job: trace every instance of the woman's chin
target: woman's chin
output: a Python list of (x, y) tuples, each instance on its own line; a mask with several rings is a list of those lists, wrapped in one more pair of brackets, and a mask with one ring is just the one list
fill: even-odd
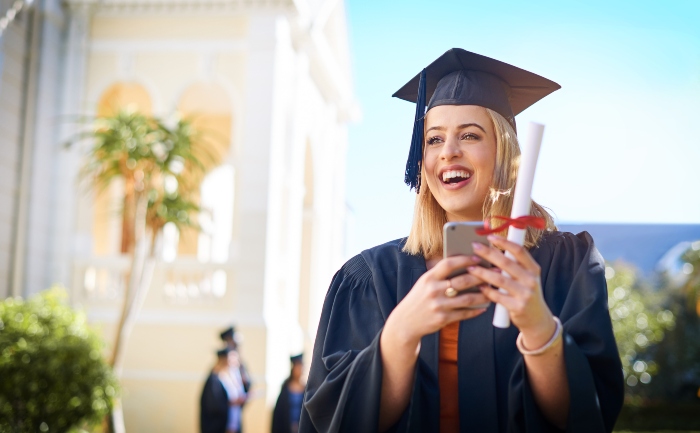
[(483, 218), (482, 211), (482, 207), (480, 203), (478, 206), (461, 206), (448, 203), (444, 205), (441, 204), (447, 215), (449, 221), (481, 221)]

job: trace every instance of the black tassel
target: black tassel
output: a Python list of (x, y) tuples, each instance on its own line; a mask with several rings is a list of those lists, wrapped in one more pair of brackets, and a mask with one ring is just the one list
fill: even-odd
[(425, 111), (426, 105), (426, 72), (424, 68), (420, 75), (419, 82), (418, 97), (416, 103), (415, 119), (411, 145), (405, 171), (405, 182), (411, 189), (415, 189), (416, 193), (419, 192), (421, 180), (420, 177), (420, 164), (422, 159)]

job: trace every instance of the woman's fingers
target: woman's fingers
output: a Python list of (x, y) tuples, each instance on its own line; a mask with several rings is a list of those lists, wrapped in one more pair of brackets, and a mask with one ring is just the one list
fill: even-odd
[[(497, 302), (503, 304), (513, 315), (522, 315), (526, 307), (538, 292), (539, 282), (539, 268), (525, 248), (518, 251), (515, 244), (497, 239), (493, 244), (512, 253), (515, 260), (505, 256), (502, 252), (495, 248), (485, 246), (475, 249), (476, 256), (454, 256), (439, 261), (431, 270), (424, 274), (416, 285), (421, 289), (412, 292), (401, 304), (410, 300), (406, 317), (411, 323), (422, 324), (417, 331), (420, 335), (437, 330), (451, 322), (473, 318), (483, 313), (490, 302)], [(498, 267), (485, 269), (478, 265), (484, 258)], [(489, 284), (503, 288), (507, 293), (501, 293), (490, 288), (482, 289)], [(451, 278), (448, 277), (460, 270), (467, 270), (467, 273)], [(482, 292), (474, 292), (468, 289), (478, 286)], [(447, 294), (453, 294), (451, 288), (461, 293), (451, 297)], [(500, 271), (507, 272), (509, 276), (503, 275)]]
[(516, 280), (507, 276), (500, 272), (498, 272), (479, 266), (473, 266), (468, 268), (470, 274), (496, 287), (504, 289), (510, 296), (517, 296), (523, 294), (527, 291), (531, 291), (533, 289), (529, 289)]
[(478, 243), (474, 243), (474, 253), (483, 258), (516, 279), (522, 279), (531, 277), (531, 275), (523, 266), (507, 257), (498, 249)]
[(446, 280), (448, 276), (458, 269), (462, 269), (475, 264), (481, 260), (477, 257), (460, 255), (446, 258), (442, 260), (429, 272), (435, 280)]
[(502, 293), (497, 289), (485, 287), (486, 288), (480, 288), (485, 297), (491, 301), (502, 305), (510, 312), (520, 311), (523, 306), (523, 302), (513, 297), (506, 293)]
[(459, 291), (471, 288), (483, 283), (484, 282), (472, 274), (466, 273), (455, 277), (454, 277), (449, 280), (450, 286)]
[(468, 309), (454, 310), (447, 314), (447, 324), (459, 321), (466, 320), (473, 318), (485, 312), (486, 308), (480, 309)]
[(511, 253), (518, 263), (519, 263), (527, 270), (538, 276), (540, 275), (541, 269), (538, 263), (534, 259), (526, 248), (499, 236), (490, 235), (488, 238), (493, 245)]
[(490, 303), (490, 301), (483, 293), (479, 292), (477, 293), (473, 293), (461, 294), (456, 296), (452, 298), (446, 298), (443, 304), (444, 308), (454, 310), (469, 308), (473, 308), (479, 306)]

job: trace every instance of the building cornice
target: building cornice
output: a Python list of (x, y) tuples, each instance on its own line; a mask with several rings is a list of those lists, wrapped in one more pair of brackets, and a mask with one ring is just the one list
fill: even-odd
[(65, 4), (71, 9), (80, 8), (88, 8), (96, 12), (120, 13), (169, 12), (224, 12), (261, 11), (277, 11), (295, 9), (294, 0), (65, 0)]

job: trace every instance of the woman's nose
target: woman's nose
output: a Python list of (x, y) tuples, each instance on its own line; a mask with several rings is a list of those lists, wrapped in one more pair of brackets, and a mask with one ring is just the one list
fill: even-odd
[(443, 159), (452, 159), (461, 156), (462, 152), (457, 139), (453, 138), (447, 138), (445, 144), (442, 149), (441, 155)]

